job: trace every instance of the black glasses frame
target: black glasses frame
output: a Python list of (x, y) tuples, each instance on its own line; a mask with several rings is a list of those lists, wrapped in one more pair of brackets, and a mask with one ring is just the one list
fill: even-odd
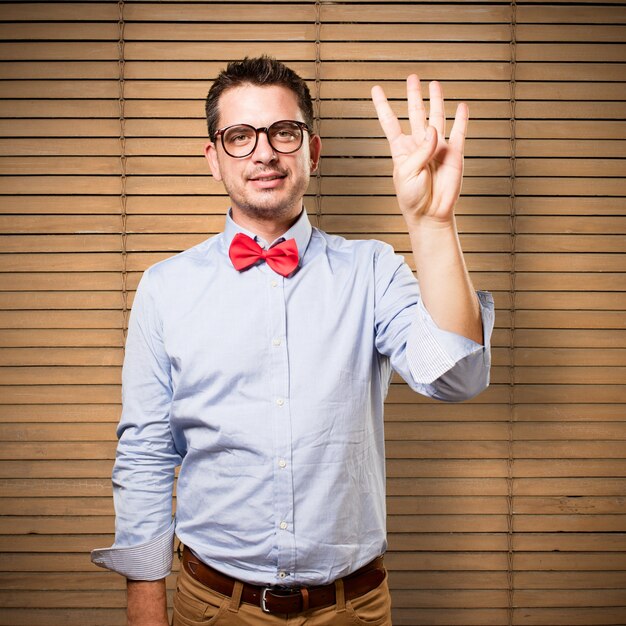
[[(231, 158), (245, 158), (251, 155), (255, 150), (258, 144), (259, 132), (265, 133), (269, 143), (273, 150), (282, 154), (291, 154), (296, 152), (302, 147), (304, 140), (304, 132), (301, 135), (299, 144), (296, 148), (288, 150), (283, 150), (276, 147), (272, 142), (269, 130), (274, 126), (286, 122), (295, 124), (303, 131), (307, 131), (310, 135), (311, 131), (306, 123), (296, 120), (279, 120), (266, 127), (262, 127), (256, 128), (251, 125), (242, 123), (227, 126), (216, 131), (215, 136), (215, 141), (219, 137), (224, 150)], [(224, 140), (224, 133), (234, 127), (244, 127), (252, 129), (255, 133), (255, 141), (250, 151), (242, 155), (234, 155), (230, 153), (226, 147)]]

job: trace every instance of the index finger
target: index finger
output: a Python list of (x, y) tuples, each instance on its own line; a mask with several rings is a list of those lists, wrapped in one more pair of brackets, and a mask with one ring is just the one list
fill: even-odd
[(380, 124), (386, 137), (390, 143), (402, 135), (401, 126), (396, 116), (393, 112), (382, 89), (378, 84), (371, 89), (372, 100), (374, 104)]

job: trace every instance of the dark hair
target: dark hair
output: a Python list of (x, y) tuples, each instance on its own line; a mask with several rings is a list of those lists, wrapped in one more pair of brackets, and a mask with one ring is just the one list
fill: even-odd
[(264, 55), (259, 57), (251, 58), (246, 57), (240, 61), (230, 62), (225, 69), (221, 71), (211, 87), (206, 98), (206, 114), (209, 138), (214, 142), (219, 118), (219, 99), (226, 90), (248, 84), (259, 86), (281, 86), (289, 89), (296, 95), (299, 107), (306, 123), (312, 131), (314, 115), (310, 92), (304, 80), (283, 63), (271, 57)]

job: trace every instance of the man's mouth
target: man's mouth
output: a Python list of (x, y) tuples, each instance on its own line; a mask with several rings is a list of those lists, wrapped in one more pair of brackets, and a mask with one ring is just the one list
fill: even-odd
[(282, 180), (286, 178), (286, 174), (278, 172), (269, 172), (252, 176), (248, 179), (255, 187), (263, 189), (273, 189), (279, 186)]
[(286, 175), (278, 172), (274, 173), (270, 173), (260, 174), (250, 177), (249, 180), (254, 181), (270, 181), (285, 178)]

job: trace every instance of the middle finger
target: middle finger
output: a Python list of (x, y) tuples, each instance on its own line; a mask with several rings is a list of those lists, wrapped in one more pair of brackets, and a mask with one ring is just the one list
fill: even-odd
[(419, 78), (414, 73), (407, 78), (407, 94), (408, 114), (412, 135), (418, 141), (422, 141), (424, 137), (427, 124), (425, 107), (422, 98)]
[(445, 136), (445, 119), (443, 95), (440, 83), (436, 81), (432, 81), (429, 85), (430, 103), (430, 112), (429, 117), (430, 125), (434, 127), (440, 136)]

